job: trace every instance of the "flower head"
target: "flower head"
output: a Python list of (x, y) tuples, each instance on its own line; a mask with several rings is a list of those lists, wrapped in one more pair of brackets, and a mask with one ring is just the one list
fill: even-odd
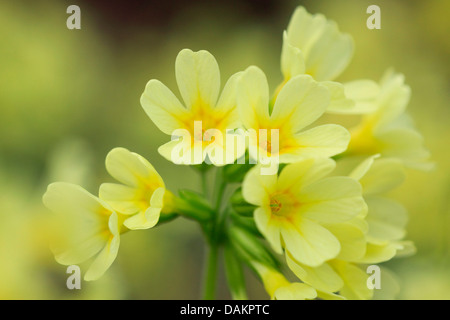
[(115, 148), (109, 152), (106, 158), (106, 167), (109, 173), (122, 184), (110, 183), (104, 183), (100, 186), (99, 197), (110, 205), (115, 210), (127, 216), (124, 222), (125, 226), (130, 229), (147, 229), (155, 226), (159, 219), (164, 203), (164, 199), (168, 192), (165, 188), (163, 180), (151, 164), (143, 157), (124, 148)]
[[(255, 159), (267, 157), (277, 157), (280, 163), (291, 163), (307, 158), (329, 157), (342, 152), (346, 149), (350, 136), (346, 129), (341, 126), (333, 124), (322, 125), (305, 130), (306, 127), (310, 125), (324, 113), (329, 103), (329, 93), (325, 87), (313, 80), (311, 76), (305, 75), (297, 76), (289, 80), (279, 93), (273, 105), (273, 111), (269, 107), (269, 90), (265, 74), (258, 67), (249, 67), (241, 77), (241, 81), (238, 90), (238, 108), (240, 117), (245, 128), (255, 134), (249, 136), (250, 143), (249, 150), (250, 156)], [(276, 132), (276, 139), (271, 138)], [(261, 136), (261, 131), (267, 133)]]
[(57, 261), (64, 265), (78, 264), (96, 256), (86, 273), (84, 278), (86, 281), (95, 280), (102, 276), (114, 261), (118, 252), (120, 241), (120, 233), (122, 229), (123, 216), (115, 211), (106, 203), (100, 199), (94, 196), (79, 186), (67, 183), (54, 183), (49, 185), (47, 190), (43, 197), (43, 201), (46, 206), (56, 214), (57, 220), (60, 224), (61, 237), (54, 246), (53, 250)]
[(350, 35), (340, 32), (337, 24), (333, 21), (328, 20), (322, 14), (311, 15), (302, 7), (298, 7), (292, 16), (286, 31), (283, 33), (283, 44), (281, 58), (281, 69), (284, 77), (284, 81), (280, 86), (284, 86), (288, 80), (295, 76), (303, 74), (311, 75), (316, 81), (320, 81), (329, 90), (331, 97), (331, 102), (326, 111), (337, 113), (357, 113), (360, 111), (355, 108), (355, 103), (347, 97), (343, 85), (337, 82), (331, 81), (339, 76), (348, 65), (353, 55), (354, 48), (353, 41)]
[(332, 226), (349, 221), (358, 215), (366, 207), (361, 195), (361, 188), (358, 182), (348, 177), (324, 177), (333, 170), (335, 163), (329, 159), (307, 159), (294, 164), (287, 165), (279, 175), (262, 175), (254, 168), (247, 175), (243, 183), (243, 194), (246, 201), (257, 206), (254, 216), (257, 227), (277, 253), (282, 253), (283, 249), (296, 260), (308, 266), (318, 266), (326, 261), (337, 257), (341, 250), (341, 245), (337, 236), (331, 230)]
[(421, 169), (430, 169), (433, 165), (427, 162), (430, 153), (424, 148), (422, 135), (415, 129), (411, 119), (405, 112), (408, 103), (410, 98), (410, 87), (404, 84), (404, 76), (388, 70), (383, 77), (380, 83), (380, 89), (378, 94), (372, 103), (374, 111), (364, 116), (361, 122), (358, 126), (351, 130), (351, 140), (346, 155), (371, 156), (379, 153), (383, 157), (395, 158), (401, 160), (406, 166)]
[(177, 84), (184, 102), (184, 106), (173, 93), (163, 84), (159, 81), (154, 79), (149, 81), (141, 98), (141, 103), (145, 111), (150, 118), (161, 131), (172, 136), (172, 141), (165, 144), (159, 148), (159, 153), (172, 162), (188, 164), (200, 164), (207, 158), (216, 165), (221, 165), (233, 161), (241, 155), (245, 150), (238, 153), (226, 148), (230, 145), (223, 142), (228, 138), (235, 139), (226, 132), (239, 127), (239, 119), (235, 106), (235, 91), (239, 73), (232, 76), (226, 84), (220, 96), (220, 73), (218, 65), (214, 57), (208, 52), (204, 50), (194, 52), (188, 49), (183, 49), (177, 56), (175, 66)]
[(287, 280), (284, 275), (270, 267), (264, 265), (259, 263), (254, 262), (253, 266), (259, 275), (262, 281), (267, 292), (270, 296), (272, 300), (311, 300), (317, 298), (317, 293), (315, 289), (303, 283), (296, 282), (292, 283)]
[[(336, 299), (339, 292), (339, 297), (349, 299), (371, 299), (375, 291), (367, 287), (368, 275), (361, 265), (370, 264), (376, 264), (387, 261), (400, 253), (411, 252), (412, 243), (400, 240), (404, 237), (407, 217), (405, 210), (400, 204), (382, 195), (400, 184), (404, 178), (404, 171), (400, 161), (393, 159), (375, 159), (379, 156), (373, 156), (366, 159), (355, 167), (353, 159), (339, 161), (338, 168), (360, 183), (363, 190), (363, 196), (368, 208), (366, 214), (360, 215), (348, 222), (329, 227), (341, 244), (341, 251), (337, 257), (317, 267), (310, 267), (298, 261), (290, 254), (286, 255), (287, 264), (297, 277), (318, 291), (318, 296), (324, 299)], [(354, 169), (347, 173), (349, 167)], [(392, 283), (394, 279), (386, 279)], [(389, 291), (382, 287), (383, 291)]]
[[(322, 14), (311, 15), (302, 7), (298, 7), (292, 16), (284, 37), (284, 44), (282, 58), (282, 68), (285, 78), (299, 74), (304, 73), (311, 75), (318, 81), (322, 81), (333, 80), (340, 75), (350, 62), (353, 55), (354, 48), (353, 41), (350, 35), (341, 33), (337, 25), (334, 21), (327, 20)], [(293, 50), (297, 53), (295, 58), (289, 55)]]

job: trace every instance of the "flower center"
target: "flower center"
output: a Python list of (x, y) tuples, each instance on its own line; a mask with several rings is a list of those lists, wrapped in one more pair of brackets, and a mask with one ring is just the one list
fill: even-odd
[(294, 213), (299, 204), (295, 197), (292, 194), (283, 192), (284, 193), (277, 193), (272, 195), (269, 206), (271, 211), (274, 215), (283, 217), (287, 217)]
[(272, 213), (278, 213), (282, 208), (282, 204), (279, 200), (275, 199), (271, 199), (270, 204), (270, 206)]

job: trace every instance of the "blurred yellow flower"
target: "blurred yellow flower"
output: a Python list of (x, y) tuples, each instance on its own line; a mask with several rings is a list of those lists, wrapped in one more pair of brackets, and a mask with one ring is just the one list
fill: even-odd
[[(333, 80), (340, 75), (350, 62), (353, 55), (354, 47), (353, 41), (350, 35), (341, 33), (336, 23), (327, 19), (321, 14), (312, 15), (307, 12), (304, 7), (297, 7), (292, 16), (284, 36), (285, 47), (283, 49), (282, 66), (283, 74), (288, 78), (303, 73), (309, 74), (319, 81)], [(291, 47), (298, 55), (293, 61), (285, 50)], [(295, 69), (295, 65), (300, 65), (296, 68)]]
[(410, 87), (404, 84), (404, 76), (393, 72), (388, 70), (380, 81), (380, 89), (376, 99), (373, 100), (373, 108), (375, 111), (364, 116), (360, 124), (351, 131), (351, 140), (346, 155), (370, 156), (379, 153), (383, 157), (400, 159), (406, 166), (419, 169), (428, 169), (432, 168), (432, 164), (427, 161), (430, 153), (423, 147), (423, 137), (414, 127), (412, 120), (405, 111), (410, 98)]
[(306, 265), (314, 267), (319, 266), (326, 261), (337, 257), (342, 249), (338, 238), (330, 229), (351, 220), (366, 208), (361, 193), (361, 187), (357, 181), (348, 177), (331, 177), (323, 178), (335, 168), (335, 161), (328, 159), (307, 159), (294, 164), (287, 165), (281, 172), (279, 176), (273, 175), (260, 175), (257, 168), (252, 169), (246, 176), (243, 183), (243, 195), (246, 201), (257, 206), (254, 212), (254, 217), (257, 227), (277, 253), (282, 253), (283, 249), (297, 261)]
[[(263, 71), (256, 67), (252, 66), (243, 73), (238, 89), (238, 109), (241, 120), (245, 128), (257, 131), (267, 130), (266, 137), (259, 135), (249, 135), (249, 153), (252, 158), (257, 159), (263, 157), (277, 157), (280, 163), (292, 163), (307, 158), (329, 157), (343, 152), (347, 147), (350, 136), (346, 129), (341, 126), (333, 124), (326, 124), (302, 131), (306, 127), (310, 125), (324, 113), (329, 103), (329, 93), (325, 87), (313, 80), (311, 76), (305, 75), (297, 76), (289, 80), (281, 90), (275, 101), (272, 112), (269, 108), (269, 90), (267, 80)], [(272, 137), (275, 132), (278, 136)]]
[(124, 222), (125, 227), (133, 230), (138, 229), (146, 229), (151, 228), (157, 224), (168, 192), (165, 188), (163, 180), (151, 164), (143, 157), (124, 148), (115, 148), (109, 152), (106, 158), (106, 167), (109, 173), (122, 184), (110, 183), (104, 183), (100, 186), (99, 197), (110, 205), (115, 210), (127, 216)]
[(86, 272), (84, 277), (85, 281), (96, 280), (102, 276), (115, 260), (118, 252), (124, 216), (116, 212), (106, 203), (88, 192), (79, 186), (72, 184), (59, 182), (50, 184), (43, 198), (44, 205), (55, 213), (60, 229), (60, 236), (56, 237), (53, 245), (53, 249), (57, 262), (64, 265), (70, 265), (79, 264), (95, 256), (95, 258)]
[(406, 225), (408, 220), (408, 216), (405, 208), (398, 202), (385, 196), (385, 194), (397, 187), (404, 181), (405, 177), (404, 169), (401, 161), (397, 159), (377, 159), (379, 155), (375, 155), (366, 159), (351, 172), (350, 176), (359, 181), (363, 190), (363, 196), (368, 208), (367, 215), (365, 219), (368, 224), (368, 232), (366, 236), (368, 242), (366, 255), (362, 258), (354, 261), (365, 263), (378, 263), (390, 260), (397, 254), (409, 254), (415, 251), (414, 245), (409, 241), (402, 240), (406, 233)]
[(254, 262), (252, 265), (259, 275), (262, 281), (267, 292), (270, 296), (272, 300), (311, 300), (317, 298), (317, 293), (315, 289), (305, 284), (297, 282), (292, 283), (287, 280), (284, 275), (270, 267)]
[(353, 55), (354, 47), (353, 41), (350, 35), (341, 33), (337, 25), (334, 21), (327, 20), (322, 14), (311, 15), (302, 7), (298, 7), (292, 16), (286, 31), (283, 33), (283, 44), (281, 58), (281, 69), (284, 77), (284, 81), (278, 90), (285, 85), (288, 80), (297, 75), (304, 74), (308, 74), (328, 88), (331, 95), (331, 102), (326, 111), (337, 113), (359, 113), (354, 108), (355, 104), (353, 100), (349, 99), (345, 94), (344, 86), (340, 83), (332, 81), (339, 76), (348, 65)]
[[(141, 104), (148, 116), (162, 132), (172, 136), (172, 141), (165, 144), (158, 149), (161, 155), (170, 161), (177, 163), (192, 164), (200, 164), (208, 157), (210, 161), (216, 165), (222, 165), (236, 160), (245, 150), (239, 153), (226, 148), (230, 146), (224, 143), (225, 138), (234, 139), (226, 130), (238, 128), (240, 123), (236, 108), (235, 94), (237, 81), (240, 73), (233, 75), (226, 84), (219, 99), (220, 85), (220, 73), (218, 65), (214, 57), (208, 52), (204, 50), (194, 52), (188, 49), (183, 49), (177, 56), (175, 66), (177, 84), (184, 102), (184, 107), (175, 95), (163, 84), (159, 81), (154, 79), (149, 81), (141, 98)], [(219, 152), (225, 156), (222, 157), (215, 154)], [(180, 161), (186, 156), (187, 161)]]

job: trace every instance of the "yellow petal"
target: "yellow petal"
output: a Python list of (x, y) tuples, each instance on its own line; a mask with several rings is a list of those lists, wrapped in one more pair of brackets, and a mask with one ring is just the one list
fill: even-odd
[(348, 221), (357, 216), (366, 206), (361, 194), (362, 190), (358, 182), (348, 177), (330, 177), (315, 182), (310, 185), (303, 188), (299, 196), (299, 200), (301, 204), (300, 209), (301, 215), (306, 218), (325, 223), (336, 223)]
[(112, 210), (108, 205), (96, 197), (92, 195), (80, 186), (68, 183), (58, 182), (49, 185), (46, 192), (43, 197), (43, 202), (46, 207), (58, 214), (69, 215), (83, 219), (97, 220), (97, 216), (105, 216), (110, 214)]
[(369, 208), (368, 214), (366, 219), (369, 225), (369, 235), (370, 237), (384, 241), (394, 240), (398, 240), (404, 237), (406, 230), (405, 230), (408, 219), (406, 210), (402, 205), (395, 201), (388, 198), (373, 196), (365, 198)]
[(319, 118), (324, 113), (330, 102), (330, 97), (328, 89), (315, 81), (308, 75), (298, 75), (290, 80), (284, 85), (276, 99), (271, 116), (271, 121), (276, 123), (276, 127), (280, 128), (287, 125), (289, 130), (296, 133)]
[(328, 260), (336, 257), (340, 250), (340, 246), (339, 242), (333, 234), (325, 228), (318, 224), (307, 219), (301, 219), (289, 225), (285, 223), (281, 229), (282, 238), (285, 244), (285, 249), (291, 254), (294, 259), (307, 266), (316, 267)]
[(278, 221), (270, 219), (272, 218), (271, 210), (266, 207), (259, 207), (254, 212), (254, 217), (256, 225), (258, 229), (264, 236), (270, 244), (276, 253), (280, 254), (282, 253), (281, 236), (280, 238), (281, 231)]
[(367, 285), (368, 274), (362, 270), (358, 267), (350, 263), (340, 262), (333, 262), (332, 264), (344, 281), (345, 285), (340, 291), (341, 295), (350, 300), (368, 300), (372, 298), (373, 294), (373, 290), (369, 289)]
[(216, 105), (220, 89), (220, 71), (216, 60), (209, 52), (202, 50), (195, 52), (188, 49), (184, 49), (177, 55), (175, 66), (177, 83), (182, 97), (185, 103), (188, 108), (204, 105), (212, 107)]
[(288, 286), (280, 287), (275, 291), (274, 298), (277, 300), (311, 300), (317, 298), (317, 293), (315, 289), (305, 284), (301, 283), (292, 283)]
[(188, 110), (183, 106), (172, 92), (163, 84), (157, 80), (150, 80), (147, 84), (144, 92), (141, 97), (141, 104), (145, 112), (159, 129), (170, 136), (174, 130), (186, 127), (185, 120), (188, 114)]
[(206, 154), (203, 149), (204, 149), (201, 143), (191, 143), (192, 141), (190, 133), (186, 130), (179, 130), (179, 132), (184, 131), (179, 135), (173, 136), (171, 141), (164, 144), (158, 148), (158, 152), (167, 160), (172, 162), (176, 164), (191, 165), (200, 164), (204, 161)]
[(339, 241), (341, 245), (341, 250), (338, 254), (337, 259), (348, 261), (354, 261), (360, 259), (364, 256), (366, 252), (366, 248), (367, 244), (364, 232), (359, 228), (355, 226), (350, 223), (341, 223), (339, 224), (335, 224), (327, 225), (327, 229), (334, 234)]
[(378, 121), (377, 125), (380, 127), (394, 120), (404, 112), (410, 99), (411, 91), (410, 87), (404, 84), (404, 75), (398, 73), (394, 73), (391, 69), (385, 72), (380, 83), (381, 88), (377, 103), (378, 107), (376, 114)]
[(243, 124), (247, 129), (251, 128), (256, 130), (260, 128), (260, 123), (269, 122), (269, 89), (266, 76), (262, 70), (254, 66), (250, 67), (248, 67), (241, 77), (239, 83), (237, 97), (237, 101), (239, 116)]
[(391, 128), (380, 132), (375, 133), (377, 138), (380, 142), (383, 151), (382, 152), (383, 156), (388, 157), (400, 158), (408, 167), (423, 167), (426, 169), (432, 168), (432, 165), (426, 163), (426, 162), (430, 155), (429, 151), (424, 148), (423, 143), (423, 137), (419, 132), (412, 128), (406, 128), (399, 127), (395, 128)]
[(52, 250), (55, 255), (55, 260), (59, 263), (64, 265), (68, 265), (79, 264), (87, 260), (92, 257), (100, 251), (105, 245), (108, 239), (104, 234), (96, 234), (81, 242), (73, 244), (69, 247), (65, 248), (60, 248), (57, 250)]
[(110, 216), (109, 223), (109, 227), (111, 234), (110, 238), (106, 245), (103, 249), (98, 255), (90, 266), (85, 275), (84, 280), (89, 281), (96, 280), (102, 276), (111, 265), (114, 261), (117, 256), (119, 248), (120, 242), (119, 228), (118, 217), (116, 213), (114, 213)]
[(137, 214), (133, 215), (132, 217), (128, 218), (124, 221), (124, 225), (131, 230), (137, 230), (148, 229), (154, 227), (157, 223), (159, 221), (160, 213), (162, 209), (165, 190), (164, 188), (157, 188), (153, 193), (150, 200), (149, 207), (145, 211), (141, 211)]
[[(345, 151), (350, 140), (350, 134), (344, 127), (333, 124), (328, 124), (324, 125), (318, 126), (296, 135), (296, 141), (299, 146), (298, 154), (304, 157), (311, 157), (315, 158), (324, 157), (330, 157)], [(280, 155), (280, 162), (282, 157)]]
[(369, 80), (356, 80), (350, 82), (344, 83), (345, 96), (355, 102), (355, 107), (353, 108), (353, 112), (363, 114), (371, 113), (377, 110), (378, 106), (377, 103), (377, 99), (380, 93), (380, 87), (375, 81)]
[(221, 94), (214, 111), (220, 113), (223, 120), (223, 126), (227, 129), (233, 129), (237, 128), (241, 126), (241, 121), (237, 108), (237, 95), (238, 85), (242, 75), (243, 75), (243, 72), (238, 72), (230, 77), (225, 86)]
[(100, 187), (99, 193), (99, 197), (107, 202), (112, 207), (117, 211), (123, 214), (132, 214), (136, 213), (141, 210), (142, 206), (142, 202), (143, 192), (136, 188), (132, 188), (121, 184), (109, 183), (103, 183)]
[[(378, 154), (368, 157), (359, 163), (352, 171), (348, 173), (349, 176), (356, 180), (360, 181), (365, 176), (372, 166), (375, 160), (376, 159), (380, 157), (380, 156), (381, 155)], [(348, 158), (344, 158), (344, 162), (345, 160), (346, 159), (350, 159), (350, 163), (352, 158), (357, 158), (355, 157), (352, 157)], [(363, 187), (363, 190), (366, 191), (366, 188)], [(358, 162), (358, 159), (356, 159), (356, 162)]]
[(256, 166), (247, 173), (244, 179), (242, 186), (242, 190), (244, 198), (249, 203), (260, 206), (269, 205), (269, 195), (275, 192), (277, 184), (277, 175), (261, 175), (259, 166)]
[(330, 81), (324, 81), (320, 83), (325, 86), (329, 90), (330, 94), (330, 103), (326, 111), (329, 113), (342, 114), (356, 114), (360, 113), (355, 106), (355, 102), (347, 96), (346, 96), (344, 87), (341, 83)]
[(290, 254), (286, 254), (286, 258), (287, 264), (290, 270), (300, 279), (304, 282), (310, 285), (319, 291), (332, 292), (337, 292), (344, 285), (343, 281), (333, 268), (330, 267), (329, 264), (325, 263), (317, 267), (312, 268), (301, 264), (294, 259)]
[(346, 68), (350, 61), (353, 54), (353, 41), (349, 35), (340, 33), (336, 24), (332, 21), (328, 21), (323, 15), (319, 14), (311, 15), (302, 7), (298, 7), (295, 11), (291, 19), (287, 29), (288, 40), (294, 46), (300, 49), (304, 54), (306, 65), (306, 73), (310, 74), (318, 81), (332, 80), (336, 77)]
[(308, 159), (302, 160), (296, 163), (290, 164), (284, 167), (281, 172), (278, 179), (278, 190), (288, 190), (292, 193), (297, 195), (303, 187), (324, 177), (330, 173), (335, 167), (335, 163), (332, 159), (326, 158), (318, 158), (316, 159)]
[(388, 242), (384, 244), (376, 244), (370, 243), (368, 244), (365, 256), (356, 262), (367, 264), (374, 264), (384, 262), (389, 260), (393, 258), (396, 254), (397, 250), (403, 247), (399, 244)]
[(329, 23), (325, 31), (314, 44), (311, 49), (306, 60), (306, 72), (312, 75), (317, 81), (333, 80), (341, 74), (349, 64), (353, 55), (354, 47), (353, 40), (350, 35), (340, 33), (336, 24), (334, 23)]
[(305, 69), (304, 58), (301, 50), (297, 48), (290, 44), (288, 40), (286, 30), (283, 34), (283, 44), (281, 58), (281, 70), (286, 81), (293, 77), (305, 73)]
[(131, 187), (153, 186), (154, 188), (164, 186), (164, 183), (162, 179), (151, 164), (143, 157), (124, 148), (115, 148), (109, 152), (106, 158), (106, 167), (111, 176), (122, 183)]

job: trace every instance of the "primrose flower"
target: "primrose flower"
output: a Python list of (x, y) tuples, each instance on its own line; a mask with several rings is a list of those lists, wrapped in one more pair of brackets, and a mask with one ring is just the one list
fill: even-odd
[(331, 230), (339, 224), (352, 220), (365, 209), (365, 204), (361, 195), (361, 187), (357, 181), (348, 177), (324, 177), (334, 169), (336, 163), (330, 159), (306, 159), (294, 164), (289, 164), (281, 171), (280, 175), (260, 175), (256, 166), (245, 177), (242, 189), (245, 200), (257, 207), (254, 212), (254, 219), (259, 230), (269, 242), (274, 250), (280, 254), (285, 250), (286, 254), (290, 254), (296, 261), (312, 267), (320, 266), (326, 261), (337, 257), (342, 249), (339, 239)]
[(373, 290), (367, 287), (367, 283), (368, 275), (363, 268), (354, 263), (338, 259), (332, 259), (317, 267), (310, 267), (298, 262), (290, 254), (286, 254), (286, 259), (288, 266), (293, 273), (306, 284), (316, 289), (320, 298), (328, 300), (342, 299), (357, 300), (367, 300), (372, 298), (373, 294)]
[(350, 176), (359, 181), (363, 190), (363, 196), (368, 207), (367, 215), (365, 219), (368, 224), (368, 232), (366, 237), (368, 242), (366, 255), (358, 261), (362, 263), (377, 263), (389, 260), (398, 254), (404, 254), (415, 251), (413, 244), (409, 241), (402, 241), (406, 233), (405, 229), (408, 220), (408, 216), (405, 208), (398, 202), (383, 195), (399, 186), (404, 181), (405, 177), (404, 169), (401, 162), (397, 159), (377, 159), (379, 155), (375, 155), (366, 159), (351, 172)]
[[(338, 237), (341, 244), (341, 252), (337, 257), (324, 263), (320, 266), (312, 268), (296, 261), (291, 254), (286, 254), (286, 260), (289, 267), (299, 279), (318, 290), (318, 296), (324, 299), (331, 299), (340, 298), (364, 300), (373, 298), (374, 292), (366, 286), (368, 275), (365, 271), (363, 265), (379, 263), (387, 261), (400, 253), (409, 252), (413, 250), (410, 242), (400, 240), (404, 237), (407, 218), (405, 209), (398, 203), (381, 195), (399, 185), (404, 180), (404, 170), (400, 161), (393, 159), (376, 159), (377, 155), (366, 159), (350, 171), (349, 176), (360, 182), (363, 190), (363, 195), (368, 207), (366, 214), (360, 215), (351, 221), (340, 225), (337, 231), (334, 225), (330, 230)], [(338, 167), (340, 171), (348, 171), (348, 167), (352, 167), (354, 162), (344, 159), (339, 162)], [(387, 281), (396, 282), (390, 277)]]
[(321, 14), (312, 15), (302, 7), (298, 7), (293, 14), (286, 30), (283, 34), (283, 44), (281, 58), (281, 69), (284, 79), (277, 92), (285, 85), (288, 80), (297, 75), (308, 74), (328, 88), (331, 100), (326, 112), (342, 114), (359, 114), (371, 112), (373, 106), (372, 102), (379, 89), (378, 85), (374, 81), (365, 79), (352, 81), (344, 84), (334, 81), (346, 68), (350, 62), (353, 55), (354, 45), (352, 37), (348, 34), (340, 32), (338, 26), (334, 21), (328, 20)]
[(151, 164), (143, 157), (124, 148), (115, 148), (109, 152), (106, 158), (106, 167), (108, 172), (117, 180), (123, 184), (109, 183), (104, 183), (100, 186), (99, 197), (106, 202), (114, 209), (126, 216), (123, 224), (130, 229), (146, 229), (151, 228), (157, 224), (162, 209), (168, 205), (165, 201), (170, 203), (171, 195), (165, 188), (163, 180)]
[[(316, 158), (333, 156), (342, 152), (346, 149), (350, 137), (348, 131), (341, 126), (333, 124), (322, 125), (304, 130), (324, 113), (330, 101), (328, 90), (322, 85), (313, 80), (311, 76), (305, 75), (296, 76), (288, 81), (280, 91), (273, 105), (273, 110), (269, 110), (269, 90), (266, 76), (259, 68), (252, 66), (243, 73), (238, 89), (238, 109), (241, 120), (245, 128), (250, 131), (259, 133), (249, 135), (249, 153), (252, 158), (259, 159), (275, 158), (281, 163), (291, 163), (307, 158)], [(265, 131), (265, 136), (260, 133)]]
[(111, 265), (117, 256), (120, 242), (120, 234), (122, 230), (122, 224), (124, 216), (117, 212), (106, 203), (100, 199), (94, 196), (79, 186), (67, 183), (51, 183), (43, 197), (44, 205), (56, 214), (56, 219), (61, 227), (61, 238), (58, 240), (53, 249), (57, 262), (64, 265), (80, 264), (95, 256), (95, 258), (86, 273), (84, 279), (87, 281), (99, 279)]
[(259, 275), (262, 281), (267, 292), (270, 296), (272, 300), (311, 300), (317, 298), (317, 293), (315, 289), (305, 284), (296, 282), (292, 283), (287, 280), (284, 275), (270, 267), (254, 262), (252, 265)]
[(355, 102), (347, 97), (346, 98), (344, 86), (340, 83), (332, 81), (339, 76), (348, 65), (353, 55), (354, 45), (351, 36), (340, 32), (336, 23), (327, 19), (322, 14), (311, 15), (302, 7), (298, 7), (292, 16), (287, 29), (283, 35), (283, 44), (281, 58), (281, 68), (284, 78), (284, 82), (279, 86), (282, 87), (291, 78), (300, 74), (308, 74), (328, 88), (331, 95), (331, 102), (327, 111), (337, 113), (356, 113), (359, 111), (354, 109)]
[(177, 56), (175, 66), (177, 84), (184, 102), (184, 106), (168, 88), (158, 80), (150, 80), (147, 84), (141, 99), (142, 106), (149, 117), (162, 132), (172, 136), (172, 141), (165, 144), (158, 149), (161, 155), (170, 161), (179, 164), (200, 164), (206, 159), (217, 165), (222, 165), (233, 162), (245, 152), (245, 145), (237, 151), (230, 141), (234, 141), (234, 135), (227, 131), (239, 128), (239, 119), (236, 108), (235, 95), (237, 81), (239, 77), (239, 73), (232, 76), (226, 84), (219, 99), (220, 83), (220, 73), (218, 65), (214, 57), (208, 52), (203, 50), (196, 52), (184, 48)]
[(373, 103), (375, 111), (364, 116), (360, 124), (351, 130), (351, 140), (348, 149), (345, 154), (349, 156), (368, 156), (379, 154), (383, 157), (400, 159), (405, 166), (420, 169), (428, 169), (432, 168), (432, 164), (426, 162), (430, 153), (424, 148), (422, 135), (415, 129), (411, 119), (405, 112), (408, 103), (410, 98), (410, 87), (404, 84), (404, 75), (387, 71), (380, 82), (380, 91)]

